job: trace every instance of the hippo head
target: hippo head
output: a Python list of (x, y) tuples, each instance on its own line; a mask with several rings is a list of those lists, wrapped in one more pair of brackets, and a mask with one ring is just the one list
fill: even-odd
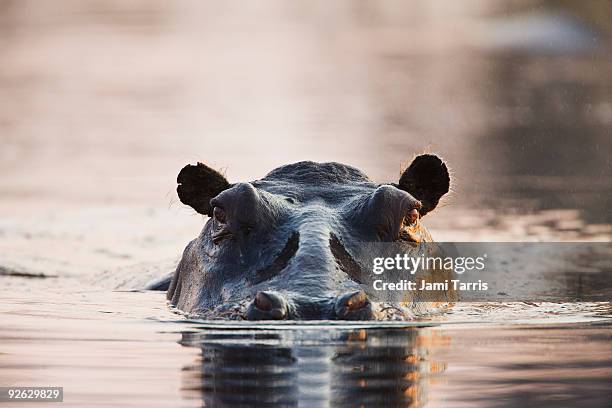
[(384, 318), (360, 287), (366, 270), (353, 255), (351, 250), (356, 242), (390, 242), (411, 244), (432, 240), (419, 219), (434, 209), (443, 195), (449, 191), (449, 173), (443, 161), (434, 155), (421, 155), (404, 171), (397, 183), (377, 184), (356, 168), (337, 163), (301, 162), (279, 167), (257, 181), (231, 184), (218, 172), (201, 163), (184, 167), (178, 175), (178, 195), (181, 201), (209, 218), (199, 236), (188, 244), (172, 279), (167, 295), (172, 304), (185, 313), (206, 318), (231, 318), (256, 320), (307, 319), (365, 320)]

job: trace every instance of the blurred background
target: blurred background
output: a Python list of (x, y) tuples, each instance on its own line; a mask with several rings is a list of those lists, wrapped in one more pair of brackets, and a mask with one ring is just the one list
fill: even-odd
[[(177, 172), (184, 164), (202, 161), (223, 171), (231, 182), (258, 179), (275, 167), (300, 160), (337, 161), (356, 166), (378, 182), (397, 181), (401, 169), (419, 152), (442, 154), (453, 171), (453, 192), (431, 222), (444, 239), (491, 239), (481, 229), (513, 231), (512, 238), (551, 239), (553, 230), (568, 238), (609, 238), (611, 216), (612, 136), (612, 3), (605, 0), (575, 1), (520, 0), (462, 1), (273, 1), (255, 2), (62, 0), (53, 2), (0, 0), (0, 242), (12, 259), (32, 255), (23, 249), (38, 238), (35, 252), (58, 253), (58, 240), (78, 246), (91, 235), (93, 253), (128, 262), (139, 258), (138, 250), (154, 242), (169, 245), (166, 252), (152, 244), (148, 249), (174, 255), (201, 227), (192, 210), (177, 203), (174, 190)], [(138, 248), (109, 255), (127, 233)], [(74, 246), (67, 254), (74, 260)]]

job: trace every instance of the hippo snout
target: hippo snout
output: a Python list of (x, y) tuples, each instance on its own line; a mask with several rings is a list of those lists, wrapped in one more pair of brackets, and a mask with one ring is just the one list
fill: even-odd
[(261, 291), (256, 294), (247, 311), (247, 320), (280, 320), (287, 319), (288, 315), (288, 304), (282, 295), (269, 291)]
[(342, 320), (371, 320), (374, 316), (372, 307), (372, 303), (368, 300), (366, 293), (362, 290), (359, 291), (348, 293), (337, 298), (334, 309), (337, 319)]
[(283, 294), (270, 291), (262, 291), (258, 292), (247, 308), (246, 315), (247, 320), (282, 320), (307, 319), (324, 320), (328, 319), (343, 320), (372, 320), (374, 316), (372, 304), (363, 290), (359, 290), (332, 298), (309, 301), (293, 299), (293, 303), (289, 302)]

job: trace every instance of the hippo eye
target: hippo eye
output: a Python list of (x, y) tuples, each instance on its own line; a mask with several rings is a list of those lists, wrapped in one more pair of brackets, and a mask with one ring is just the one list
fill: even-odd
[(402, 230), (400, 230), (398, 239), (402, 241), (413, 242), (421, 242), (419, 230), (420, 230), (419, 224), (420, 214), (416, 208), (409, 211), (407, 215), (404, 217)]
[(225, 223), (226, 221), (226, 216), (225, 212), (222, 208), (218, 207), (214, 207), (213, 212), (213, 216), (217, 222), (218, 221), (220, 223)]
[(405, 222), (410, 226), (415, 226), (418, 222), (420, 215), (417, 209), (412, 209), (407, 215), (405, 218)]

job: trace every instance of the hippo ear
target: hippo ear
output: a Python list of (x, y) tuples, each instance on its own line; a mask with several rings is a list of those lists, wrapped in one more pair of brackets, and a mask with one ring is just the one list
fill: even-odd
[(180, 201), (185, 204), (190, 206), (199, 213), (211, 216), (212, 210), (210, 204), (210, 200), (231, 186), (222, 174), (211, 168), (201, 163), (197, 163), (197, 165), (186, 165), (179, 173), (177, 179), (177, 191)]
[(433, 210), (437, 205), (441, 197), (449, 191), (450, 181), (449, 173), (446, 165), (439, 157), (429, 154), (425, 154), (416, 157), (411, 164), (403, 173), (400, 178), (398, 187), (407, 192), (420, 201), (423, 205), (419, 212), (422, 216)]

